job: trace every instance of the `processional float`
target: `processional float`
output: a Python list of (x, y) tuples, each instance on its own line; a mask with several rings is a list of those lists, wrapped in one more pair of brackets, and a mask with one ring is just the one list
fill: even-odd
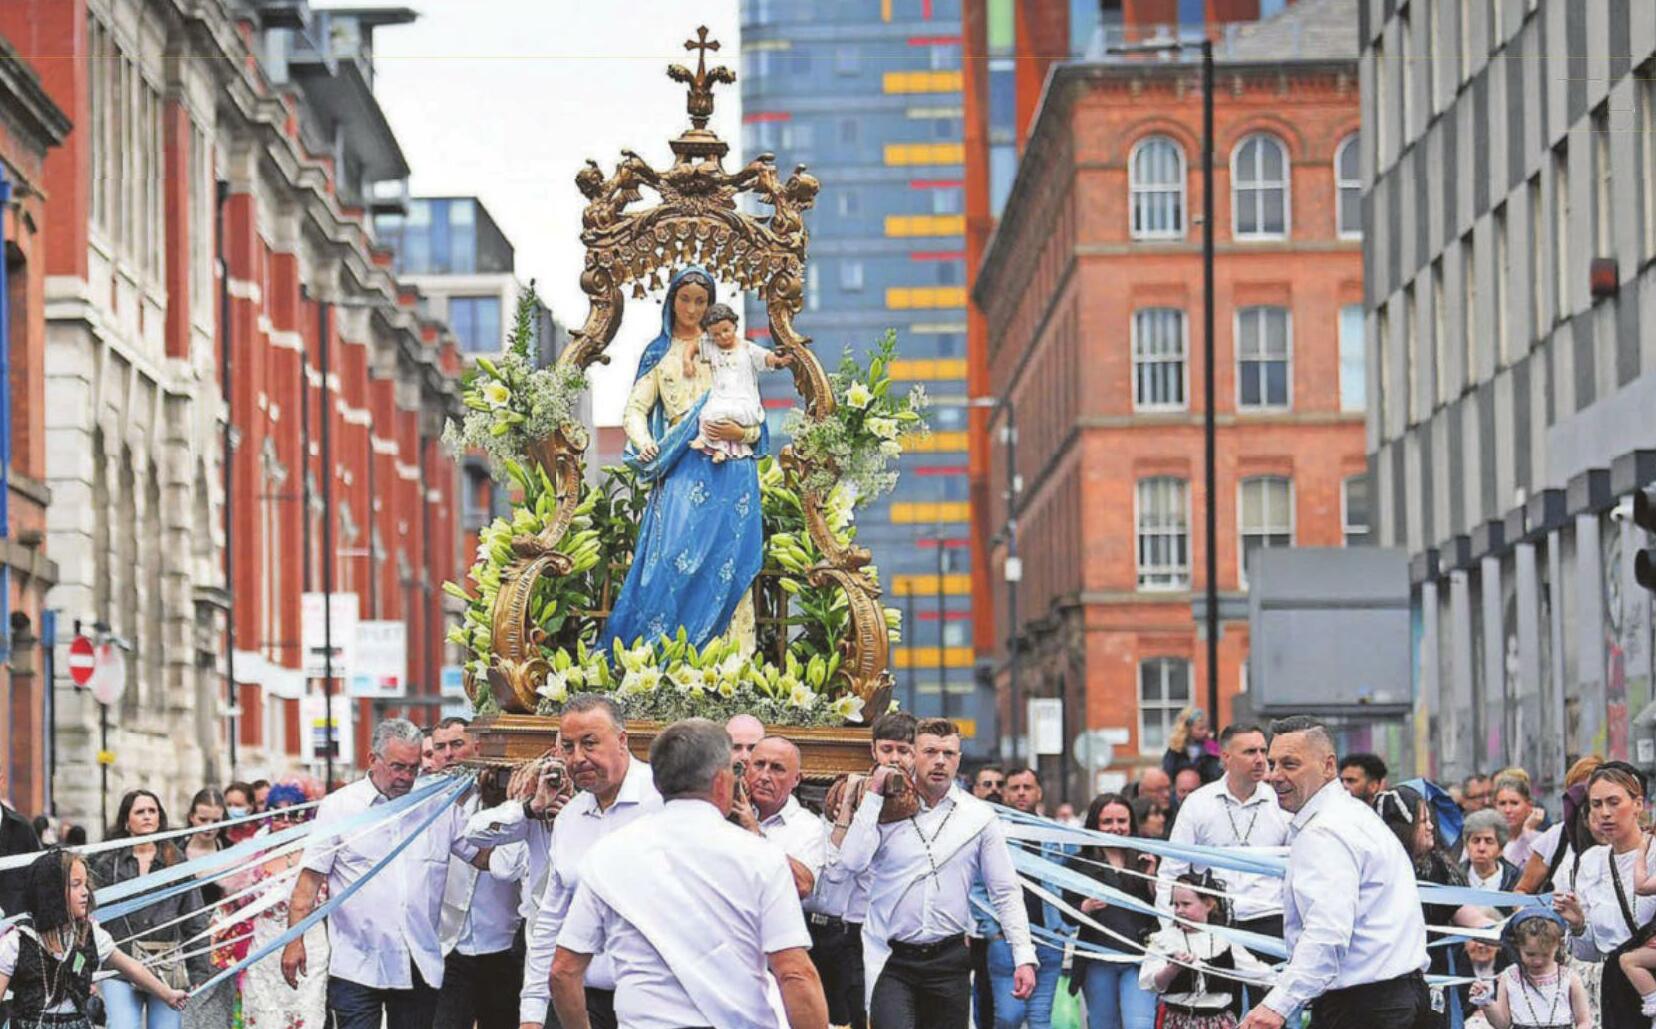
[[(609, 362), (605, 352), (619, 330), (627, 295), (642, 300), (678, 267), (697, 263), (720, 281), (756, 293), (766, 306), (771, 344), (790, 359), (803, 424), (819, 423), (836, 415), (835, 384), (793, 322), (803, 305), (809, 235), (803, 216), (813, 205), (820, 183), (799, 164), (784, 181), (770, 152), (759, 155), (734, 172), (723, 168), (730, 147), (710, 128), (715, 86), (736, 81), (729, 67), (707, 65), (708, 52), (719, 48), (702, 27), (685, 48), (698, 53), (695, 70), (672, 64), (668, 77), (687, 86), (690, 127), (670, 142), (673, 164), (660, 171), (627, 149), (610, 175), (590, 160), (574, 181), (586, 200), (580, 238), (586, 250), (581, 285), (591, 309), (558, 360), (558, 371), (581, 376), (594, 362)], [(556, 637), (536, 615), (537, 587), (575, 572), (575, 556), (562, 550), (583, 499), (587, 432), (571, 419), (526, 447), (525, 462), (539, 467), (553, 491), (555, 508), (537, 532), (513, 534), (488, 622), (487, 647), (468, 668), (465, 690), (481, 713), (476, 723), (481, 761), (501, 768), (543, 755), (553, 743), (559, 721), (544, 686), (570, 658), (558, 654)], [(802, 747), (806, 778), (820, 782), (868, 766), (868, 724), (891, 703), (889, 614), (866, 551), (837, 528), (827, 483), (839, 474), (828, 459), (792, 444), (777, 459), (797, 502), (811, 563), (798, 571), (808, 588), (837, 590), (843, 598), (844, 629), (821, 668), (809, 660), (824, 693), (861, 700), (860, 719), (838, 725), (784, 725), (775, 727)], [(755, 587), (763, 611), (782, 607), (780, 622), (786, 647), (788, 593), (763, 576)], [(663, 723), (628, 717), (633, 750), (643, 754)], [(610, 597), (589, 597), (600, 616)], [(656, 194), (657, 203), (645, 204), (645, 190)]]

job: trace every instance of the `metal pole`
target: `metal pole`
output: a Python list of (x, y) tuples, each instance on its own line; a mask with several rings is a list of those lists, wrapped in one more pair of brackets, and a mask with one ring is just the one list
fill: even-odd
[(239, 729), (235, 713), (238, 701), (235, 674), (236, 629), (234, 528), (235, 522), (234, 456), (236, 431), (234, 422), (233, 379), (234, 354), (231, 331), (231, 301), (228, 264), (225, 252), (225, 210), (230, 194), (229, 181), (219, 180), (216, 184), (215, 237), (219, 271), (219, 293), (221, 390), (226, 411), (221, 441), (224, 489), (223, 512), (225, 548), (226, 636), (226, 670), (227, 728), (230, 780), (235, 780)]
[(311, 568), (312, 550), (312, 537), (309, 507), (311, 500), (310, 477), (311, 462), (310, 447), (310, 422), (309, 381), (310, 368), (307, 348), (301, 350), (301, 372), (299, 410), (301, 453), (299, 465), (302, 510), (301, 525), (302, 569), (302, 591), (309, 592), (314, 588)]
[(55, 793), (55, 775), (57, 763), (57, 705), (55, 693), (55, 661), (56, 631), (58, 610), (46, 609), (41, 612), (41, 627), (39, 643), (44, 684), (43, 695), (46, 705), (47, 734), (46, 747), (46, 799), (44, 810), (51, 816), (57, 816)]
[[(4, 259), (5, 239), (2, 219), (0, 219), (0, 539), (9, 536), (9, 475), (12, 453), (10, 366), (11, 342), (10, 333), (9, 288), (6, 263)], [(10, 203), (12, 192), (11, 183), (0, 172), (0, 208)]]
[(324, 713), (325, 768), (324, 790), (331, 789), (334, 779), (334, 727), (332, 713), (333, 685), (331, 597), (334, 589), (334, 564), (332, 484), (333, 480), (331, 443), (330, 352), (330, 304), (322, 299), (318, 304), (319, 320), (319, 357), (321, 379), (320, 396), (320, 438), (321, 488), (323, 499), (322, 550), (324, 665), (323, 691), (325, 708)]
[(101, 824), (106, 835), (110, 824), (108, 811), (109, 775), (110, 764), (105, 758), (109, 748), (108, 739), (109, 726), (108, 721), (108, 705), (99, 701), (100, 720), (100, 798)]
[[(1009, 726), (1011, 738), (1012, 764), (1018, 764), (1020, 757), (1020, 693), (1019, 670), (1020, 630), (1018, 619), (1018, 583), (1021, 578), (1021, 568), (1016, 575), (1006, 577), (1008, 596), (1008, 628)], [(1007, 468), (1007, 562), (1015, 566), (1018, 559), (1016, 531), (1017, 527), (1016, 423), (1014, 405), (1009, 395), (1004, 401), (1006, 420), (1003, 430)]]
[(1204, 38), (1201, 45), (1203, 102), (1202, 168), (1203, 172), (1203, 345), (1204, 413), (1206, 572), (1205, 592), (1206, 596), (1207, 702), (1210, 725), (1220, 725), (1218, 664), (1220, 630), (1218, 584), (1215, 388), (1214, 179), (1214, 71), (1211, 39)]

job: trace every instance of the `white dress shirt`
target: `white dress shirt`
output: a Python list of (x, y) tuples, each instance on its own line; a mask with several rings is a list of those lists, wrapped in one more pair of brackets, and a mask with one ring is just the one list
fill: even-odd
[[(632, 757), (616, 798), (607, 810), (599, 809), (595, 794), (583, 790), (565, 805), (553, 822), (550, 867), (540, 906), (527, 940), (523, 986), (520, 996), (520, 1019), (524, 1022), (543, 1023), (550, 1000), (550, 970), (562, 925), (578, 886), (580, 864), (595, 842), (646, 814), (661, 810), (662, 803), (648, 764)], [(615, 987), (614, 965), (606, 953), (597, 952), (586, 973), (587, 986), (612, 991)]]
[(982, 878), (1017, 965), (1037, 964), (1020, 884), (998, 819), (991, 818), (970, 844), (948, 853), (933, 853), (932, 844), (943, 833), (952, 814), (966, 806), (984, 804), (954, 785), (935, 807), (923, 807), (911, 818), (885, 825), (878, 824), (884, 798), (870, 790), (863, 799), (841, 847), (841, 862), (851, 873), (872, 870), (869, 904), (864, 925), (864, 939), (925, 944), (970, 932), (975, 925), (968, 898), (974, 882)]
[[(1574, 891), (1586, 916), (1586, 928), (1581, 936), (1570, 935), (1571, 951), (1580, 959), (1599, 962), (1631, 938), (1632, 932), (1624, 916), (1610, 871), (1611, 850), (1608, 845), (1596, 845), (1582, 854)], [(1635, 923), (1642, 927), (1656, 917), (1656, 896), (1637, 896), (1633, 870), (1638, 851), (1630, 850), (1615, 857), (1623, 895), (1633, 911)], [(1650, 837), (1645, 837), (1647, 867), (1654, 860)]]
[[(772, 1029), (777, 1018), (770, 1004), (767, 956), (783, 950), (810, 947), (791, 872), (779, 849), (728, 823), (713, 805), (699, 798), (669, 801), (662, 810), (592, 848), (588, 862), (621, 861), (637, 835), (682, 841), (681, 852), (674, 856), (685, 872), (672, 884), (644, 881), (635, 883), (645, 910), (671, 896), (690, 911), (713, 914), (702, 919), (706, 931), (705, 954), (720, 967), (720, 992), (728, 1006), (746, 1012), (747, 1018), (727, 1029)], [(606, 954), (614, 964), (616, 1021), (630, 1029), (664, 1029), (707, 1024), (716, 1019), (700, 1010), (645, 932), (619, 915), (587, 884), (577, 890), (557, 943), (566, 949), (583, 954)]]
[(526, 926), (532, 927), (538, 913), (550, 867), (551, 821), (529, 817), (523, 801), (511, 800), (495, 807), (478, 811), (469, 818), (464, 830), (466, 840), (479, 849), (494, 848), (498, 850), (516, 842), (523, 844), (524, 865), (518, 912)]
[(760, 835), (781, 847), (784, 853), (805, 867), (814, 878), (820, 876), (825, 860), (825, 835), (821, 818), (801, 805), (797, 798), (790, 795), (784, 805), (773, 815), (759, 822)]
[[(496, 848), (490, 852), (488, 873), (481, 871), (468, 861), (451, 858), (442, 911), (439, 936), (444, 955), (454, 952), (469, 956), (500, 953), (511, 950), (521, 918), (518, 913), (521, 881), (526, 865), (526, 844), (513, 842)], [(480, 802), (474, 794), (462, 804), (462, 817), (475, 815)]]
[(833, 842), (834, 823), (826, 818), (822, 818), (825, 859), (821, 873), (817, 876), (812, 894), (802, 900), (806, 912), (859, 925), (865, 920), (869, 901), (870, 871), (854, 872), (845, 867), (841, 859), (841, 847)]
[(1425, 926), (1413, 865), (1394, 834), (1369, 806), (1351, 797), (1337, 778), (1318, 791), (1293, 818), (1289, 858), (1284, 883), (1285, 942), (1291, 957), (1262, 1004), (1287, 1018), (1324, 993), (1358, 985), (1386, 981), (1425, 969), (1428, 963)]
[[(478, 852), (463, 840), (461, 808), (451, 799), (431, 798), (363, 830), (332, 838), (316, 835), (306, 850), (302, 868), (325, 875), (331, 896), (339, 896), (399, 844), (432, 813), (432, 804), (445, 804), (446, 809), (390, 863), (331, 913), (327, 921), (331, 951), (329, 975), (375, 989), (412, 989), (411, 961), (427, 985), (437, 989), (442, 983), (444, 965), (438, 933), (451, 854), (468, 861)], [(316, 826), (342, 821), (389, 801), (366, 776), (326, 797), (317, 809)]]
[[(1289, 840), (1290, 818), (1277, 801), (1275, 791), (1262, 782), (1255, 785), (1251, 796), (1245, 801), (1238, 800), (1223, 777), (1192, 792), (1181, 805), (1169, 835), (1169, 843), (1215, 847), (1281, 847)], [(1276, 876), (1217, 869), (1214, 874), (1227, 884), (1227, 892), (1234, 901), (1234, 920), (1244, 921), (1273, 916), (1282, 911), (1282, 880)], [(1171, 884), (1176, 877), (1193, 869), (1199, 872), (1206, 867), (1168, 856), (1161, 863), (1156, 892), (1158, 907), (1171, 912)]]

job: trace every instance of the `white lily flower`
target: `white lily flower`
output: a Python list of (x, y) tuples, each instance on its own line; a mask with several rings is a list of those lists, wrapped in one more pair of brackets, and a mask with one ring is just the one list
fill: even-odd
[(866, 409), (873, 399), (873, 394), (867, 386), (859, 381), (851, 384), (847, 390), (846, 397), (847, 406), (860, 410)]
[(498, 408), (506, 406), (511, 400), (511, 389), (503, 383), (496, 380), (490, 380), (482, 385), (480, 392), (483, 398), (491, 407)]
[(835, 716), (845, 721), (859, 723), (863, 720), (862, 715), (865, 700), (853, 694), (846, 694), (834, 700), (830, 705), (829, 711)]

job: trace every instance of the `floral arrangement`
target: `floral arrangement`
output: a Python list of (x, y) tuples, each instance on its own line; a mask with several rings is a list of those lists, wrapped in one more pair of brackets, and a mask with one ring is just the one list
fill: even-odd
[(456, 454), (476, 449), (486, 454), (497, 477), (503, 476), (507, 460), (521, 459), (539, 440), (544, 440), (569, 423), (588, 384), (584, 373), (579, 368), (560, 366), (535, 368), (536, 326), (541, 305), (532, 282), (519, 296), (507, 350), (497, 360), (480, 355), (462, 381), (461, 401), (467, 409), (461, 421), (448, 421), (442, 440)]
[(814, 462), (803, 486), (827, 496), (837, 483), (848, 485), (854, 506), (863, 506), (894, 488), (898, 473), (888, 466), (903, 452), (902, 437), (926, 434), (923, 413), (928, 403), (923, 387), (917, 384), (906, 394), (894, 393), (890, 371), (896, 350), (896, 333), (889, 329), (878, 343), (866, 369), (847, 348), (839, 369), (827, 377), (837, 404), (833, 414), (820, 421), (809, 419), (801, 408), (791, 411), (783, 424), (797, 454)]
[[(694, 714), (719, 719), (746, 711), (773, 725), (826, 726), (861, 720), (863, 702), (841, 686), (839, 645), (849, 627), (848, 601), (837, 584), (811, 585), (808, 573), (825, 560), (806, 528), (800, 489), (818, 489), (829, 526), (841, 546), (856, 540), (855, 509), (890, 489), (897, 476), (888, 463), (902, 453), (902, 440), (925, 432), (923, 390), (893, 397), (890, 367), (895, 355), (895, 334), (887, 333), (865, 369), (849, 353), (830, 380), (839, 407), (831, 418), (817, 424), (792, 411), (787, 425), (797, 451), (832, 469), (792, 484), (777, 461), (767, 456), (757, 465), (767, 557), (762, 575), (788, 594), (786, 618), (759, 626), (758, 647), (749, 655), (721, 637), (698, 649), (685, 637), (601, 642), (603, 616), (627, 572), (638, 527), (648, 499), (648, 488), (626, 467), (605, 467), (598, 484), (586, 487), (558, 551), (573, 559), (570, 575), (540, 580), (530, 604), (532, 621), (547, 634), (540, 648), (551, 669), (541, 689), (541, 713), (555, 714), (573, 692), (609, 692), (632, 718), (668, 721)], [(512, 538), (542, 533), (557, 511), (553, 485), (545, 471), (522, 460), (532, 439), (529, 415), (516, 406), (484, 431), (499, 445), (485, 448), (521, 496), (511, 512), (481, 529), (469, 589), (447, 582), (443, 589), (466, 605), (460, 622), (447, 638), (466, 652), (465, 672), (484, 683), (491, 659), (492, 613), (504, 573), (513, 563)], [(507, 384), (509, 353), (486, 380), (474, 388), (480, 397), (495, 383)], [(889, 606), (884, 611), (890, 641), (900, 641), (901, 612)], [(478, 714), (494, 709), (487, 689), (478, 692)], [(482, 412), (468, 401), (467, 427)], [(876, 567), (864, 569), (878, 581)]]

